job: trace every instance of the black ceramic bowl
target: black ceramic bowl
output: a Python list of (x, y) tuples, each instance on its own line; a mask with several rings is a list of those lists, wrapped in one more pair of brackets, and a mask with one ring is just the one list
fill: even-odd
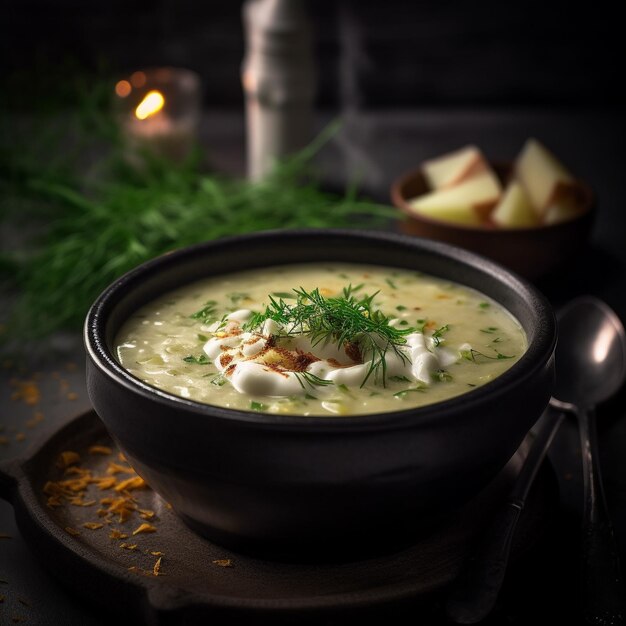
[[(85, 328), (88, 391), (94, 407), (133, 466), (191, 527), (227, 547), (283, 558), (311, 554), (324, 558), (353, 549), (364, 555), (389, 538), (400, 539), (421, 526), (423, 520), (461, 505), (493, 479), (508, 461), (547, 404), (553, 383), (556, 324), (550, 305), (531, 285), (490, 260), (444, 244), (400, 235), (370, 232), (310, 230), (266, 232), (199, 245), (163, 255), (124, 275), (101, 294), (89, 312)], [(528, 337), (529, 349), (508, 371), (491, 382), (461, 396), (421, 408), (345, 418), (272, 415), (227, 409), (191, 401), (151, 387), (127, 372), (114, 357), (113, 341), (119, 327), (136, 309), (162, 293), (201, 278), (250, 268), (304, 262), (360, 262), (415, 269), (476, 288), (499, 302), (519, 319)]]

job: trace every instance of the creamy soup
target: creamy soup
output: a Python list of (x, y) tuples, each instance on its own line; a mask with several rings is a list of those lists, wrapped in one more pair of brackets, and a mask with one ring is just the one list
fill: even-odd
[(119, 362), (135, 376), (153, 386), (185, 398), (224, 407), (278, 414), (344, 416), (401, 410), (445, 400), (486, 384), (512, 366), (526, 350), (526, 337), (518, 321), (499, 304), (475, 290), (411, 270), (364, 265), (332, 264), (324, 266), (306, 264), (258, 269), (202, 280), (172, 291), (142, 307), (120, 328), (115, 345)]

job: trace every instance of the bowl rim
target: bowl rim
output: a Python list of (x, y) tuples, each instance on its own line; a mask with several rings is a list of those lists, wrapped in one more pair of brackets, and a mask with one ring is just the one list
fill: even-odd
[[(539, 232), (546, 233), (555, 232), (584, 220), (595, 213), (596, 207), (596, 196), (590, 185), (583, 180), (575, 177), (575, 181), (584, 191), (586, 198), (585, 208), (571, 219), (551, 224), (539, 224), (534, 226), (516, 227), (507, 227), (499, 228), (494, 226), (465, 224), (441, 220), (417, 213), (411, 209), (407, 199), (401, 191), (407, 182), (422, 174), (422, 167), (418, 166), (402, 173), (392, 181), (390, 188), (390, 197), (393, 205), (404, 213), (406, 218), (432, 225), (445, 230), (476, 233), (484, 233), (486, 237), (495, 232), (500, 237), (507, 237), (529, 235)], [(514, 161), (488, 160), (489, 165), (496, 169), (500, 169), (505, 167), (512, 168)]]
[[(400, 427), (442, 419), (445, 415), (455, 415), (457, 410), (470, 411), (486, 402), (494, 402), (544, 367), (554, 353), (557, 339), (556, 317), (548, 300), (529, 282), (514, 272), (483, 256), (449, 244), (393, 232), (358, 229), (312, 229), (275, 229), (228, 237), (184, 247), (164, 253), (137, 266), (124, 274), (102, 291), (90, 308), (85, 319), (83, 336), (87, 356), (95, 367), (111, 381), (144, 398), (198, 416), (253, 426), (261, 424), (266, 428), (291, 429), (337, 432)], [(277, 238), (291, 239), (295, 237), (354, 238), (372, 242), (381, 241), (412, 247), (465, 264), (493, 279), (504, 282), (532, 304), (531, 310), (543, 323), (521, 358), (507, 370), (490, 382), (453, 397), (419, 407), (374, 413), (345, 416), (304, 416), (296, 414), (275, 414), (228, 408), (187, 399), (145, 383), (125, 369), (116, 359), (106, 340), (107, 315), (124, 299), (124, 291), (143, 278), (156, 273), (162, 268), (217, 249), (244, 245), (248, 242)]]

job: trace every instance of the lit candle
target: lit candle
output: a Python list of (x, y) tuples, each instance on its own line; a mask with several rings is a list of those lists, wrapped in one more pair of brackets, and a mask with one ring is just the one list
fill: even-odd
[(159, 156), (168, 158), (175, 161), (181, 161), (188, 155), (196, 140), (200, 113), (200, 80), (196, 74), (188, 70), (176, 68), (158, 68), (149, 70), (134, 72), (129, 78), (118, 81), (115, 87), (116, 100), (123, 131), (127, 138), (130, 155), (134, 160), (142, 150), (148, 150)]

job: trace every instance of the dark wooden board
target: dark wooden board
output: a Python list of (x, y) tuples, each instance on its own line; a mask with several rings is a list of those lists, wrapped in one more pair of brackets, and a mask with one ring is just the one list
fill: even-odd
[[(132, 492), (139, 508), (157, 512), (151, 523), (157, 528), (156, 533), (131, 535), (143, 520), (136, 513), (125, 523), (114, 522), (96, 530), (85, 529), (82, 523), (103, 521), (96, 513), (101, 498), (114, 495), (111, 490), (100, 490), (96, 484), (89, 486), (85, 499), (99, 502), (91, 506), (66, 505), (50, 509), (43, 489), (47, 481), (64, 479), (63, 470), (56, 466), (60, 451), (73, 450), (81, 455), (81, 466), (90, 469), (93, 475), (104, 475), (110, 461), (119, 462), (115, 446), (96, 414), (89, 411), (62, 428), (28, 459), (1, 468), (0, 483), (2, 496), (12, 501), (20, 530), (47, 567), (77, 593), (125, 616), (151, 624), (195, 624), (214, 617), (253, 618), (255, 623), (298, 619), (299, 623), (342, 617), (368, 621), (379, 610), (406, 604), (417, 606), (441, 590), (456, 576), (474, 538), (484, 527), (492, 511), (505, 496), (518, 471), (528, 445), (527, 440), (496, 480), (471, 502), (405, 548), (394, 553), (358, 561), (323, 564), (296, 564), (257, 559), (221, 548), (190, 531), (162, 499), (149, 488)], [(556, 482), (551, 466), (544, 464), (521, 520), (512, 554), (519, 557), (535, 542), (558, 503)], [(114, 448), (111, 456), (90, 454), (87, 449), (96, 443)], [(150, 552), (163, 552), (160, 577), (150, 574), (157, 557)], [(109, 538), (112, 527), (130, 535), (124, 539)], [(120, 547), (121, 542), (138, 546), (131, 551)], [(79, 536), (68, 533), (67, 527), (80, 531)]]

